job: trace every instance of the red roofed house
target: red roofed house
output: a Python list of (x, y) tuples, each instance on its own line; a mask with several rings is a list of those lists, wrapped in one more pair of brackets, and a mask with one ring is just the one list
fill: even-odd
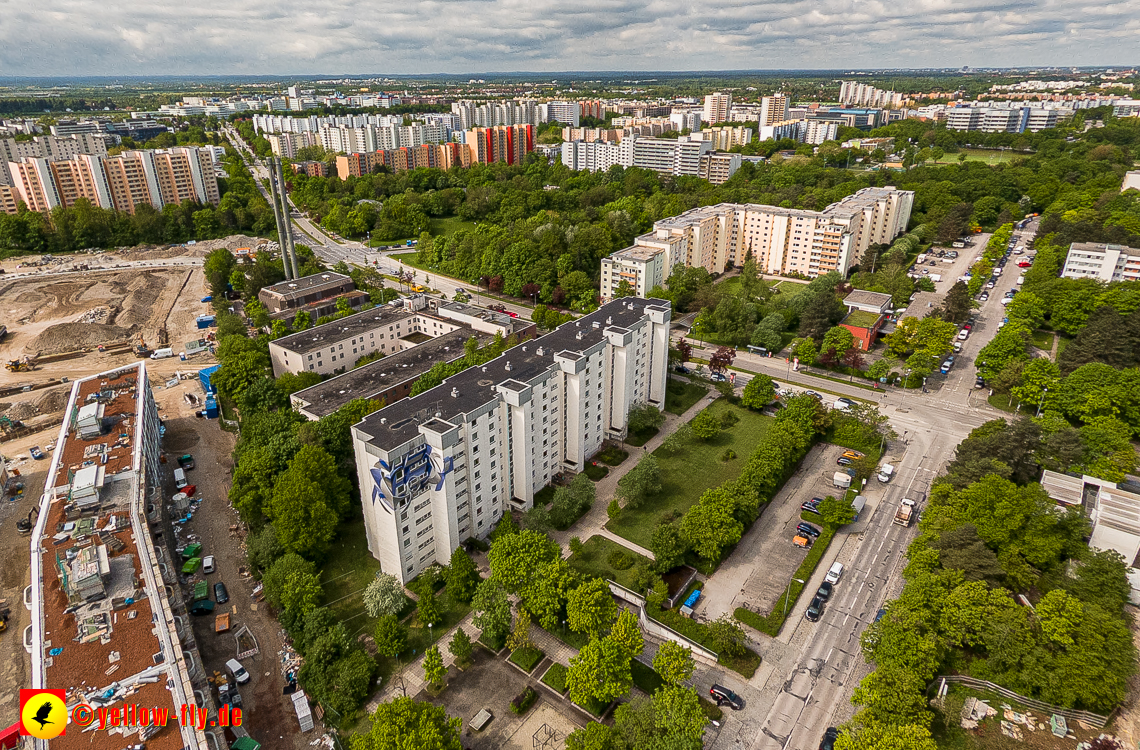
[(864, 351), (869, 351), (875, 343), (880, 329), (888, 319), (887, 310), (891, 308), (892, 297), (888, 294), (857, 290), (850, 293), (842, 302), (849, 308), (849, 314), (839, 323), (853, 334), (859, 348)]

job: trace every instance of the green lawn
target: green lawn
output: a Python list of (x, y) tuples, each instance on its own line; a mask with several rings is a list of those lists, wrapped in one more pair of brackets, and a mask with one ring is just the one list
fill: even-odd
[(1031, 335), (1031, 341), (1032, 345), (1046, 352), (1050, 352), (1053, 345), (1055, 336), (1052, 332), (1040, 330), (1034, 330)]
[(437, 218), (431, 219), (431, 232), (434, 236), (449, 235), (462, 229), (470, 230), (475, 228), (474, 222), (464, 220), (456, 216), (451, 217)]
[(380, 570), (380, 564), (368, 551), (364, 523), (361, 517), (341, 525), (321, 572), (321, 580), (324, 591), (324, 600), (341, 621), (352, 619), (345, 624), (350, 633), (364, 624), (362, 592)]
[(960, 153), (965, 153), (968, 161), (980, 161), (990, 165), (1007, 163), (1016, 158), (1026, 158), (1027, 154), (1007, 150), (987, 149), (962, 149), (959, 153), (947, 153), (941, 161), (928, 163), (952, 164), (958, 163)]
[(609, 561), (611, 555), (616, 552), (623, 552), (638, 561), (642, 561), (647, 564), (652, 563), (649, 559), (601, 535), (594, 535), (584, 542), (581, 550), (567, 559), (569, 565), (583, 576), (612, 580), (628, 588), (633, 589), (633, 574), (637, 564), (623, 570), (615, 569)]
[(550, 666), (542, 677), (541, 681), (552, 688), (559, 693), (565, 692), (566, 688), (567, 668), (563, 665), (556, 662)]
[(1004, 411), (1011, 412), (1015, 412), (1017, 404), (1010, 394), (1002, 394), (996, 393), (988, 398), (988, 403), (995, 408)]
[(804, 282), (789, 280), (781, 280), (774, 285), (785, 300), (803, 293), (807, 288), (808, 284)]
[(658, 673), (650, 667), (635, 659), (631, 663), (631, 668), (632, 678), (635, 685), (650, 696), (660, 687), (664, 685), (664, 681)]
[(708, 393), (708, 389), (697, 384), (670, 378), (667, 381), (665, 411), (678, 416), (682, 415)]
[[(662, 479), (662, 492), (637, 509), (624, 509), (616, 521), (611, 521), (607, 526), (612, 532), (644, 547), (648, 547), (655, 525), (668, 514), (678, 517), (694, 504), (704, 491), (737, 477), (748, 458), (771, 424), (771, 420), (753, 411), (732, 405), (723, 399), (712, 403), (709, 407), (717, 417), (726, 411), (734, 411), (739, 418), (739, 422), (710, 441), (694, 440), (676, 455), (668, 455), (659, 448), (655, 453), (660, 464)], [(736, 452), (737, 458), (726, 462), (719, 460), (727, 447)]]
[(1068, 336), (1064, 334), (1058, 334), (1059, 337), (1057, 353), (1058, 358), (1065, 349), (1072, 339)]

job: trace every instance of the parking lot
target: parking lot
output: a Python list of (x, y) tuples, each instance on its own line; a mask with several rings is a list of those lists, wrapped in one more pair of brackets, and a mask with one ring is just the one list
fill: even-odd
[(722, 613), (731, 613), (737, 606), (743, 606), (765, 615), (779, 605), (793, 575), (806, 556), (808, 550), (794, 545), (792, 541), (800, 522), (800, 504), (815, 497), (835, 496), (839, 491), (832, 485), (832, 477), (839, 468), (835, 462), (845, 449), (836, 445), (823, 444), (813, 447), (798, 469), (765, 508), (761, 516), (746, 533), (730, 556), (704, 586), (704, 595), (694, 614), (700, 619), (714, 620)]

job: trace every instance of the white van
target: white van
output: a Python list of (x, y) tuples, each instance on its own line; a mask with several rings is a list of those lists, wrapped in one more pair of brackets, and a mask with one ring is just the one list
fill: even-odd
[(242, 684), (246, 683), (250, 680), (250, 676), (238, 660), (234, 659), (229, 659), (225, 665), (227, 670), (237, 684)]
[(825, 579), (828, 583), (835, 584), (839, 581), (843, 573), (844, 567), (841, 562), (835, 562), (831, 567), (828, 572)]
[(893, 476), (895, 469), (890, 463), (884, 463), (880, 468), (877, 479), (882, 483), (888, 483)]
[(176, 486), (179, 490), (187, 486), (188, 486), (184, 470), (181, 468), (176, 468), (174, 471), (174, 477)]

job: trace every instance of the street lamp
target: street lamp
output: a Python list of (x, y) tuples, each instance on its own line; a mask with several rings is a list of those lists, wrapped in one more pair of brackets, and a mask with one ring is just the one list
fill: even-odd
[(1043, 392), (1039, 403), (1039, 407), (1037, 411), (1036, 417), (1038, 418), (1041, 416), (1041, 412), (1043, 407), (1043, 402), (1048, 390), (1047, 388), (1043, 388)]
[(784, 609), (783, 613), (783, 617), (786, 618), (787, 611), (790, 595), (790, 587), (793, 582), (798, 582), (805, 585), (807, 584), (804, 580), (792, 578), (789, 582), (786, 592)]

